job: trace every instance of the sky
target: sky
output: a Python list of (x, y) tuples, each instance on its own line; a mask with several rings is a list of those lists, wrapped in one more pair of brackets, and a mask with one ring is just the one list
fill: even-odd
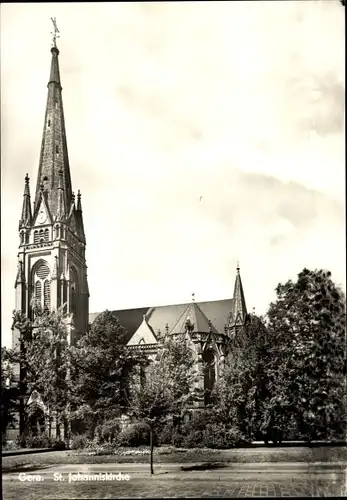
[(239, 260), (248, 310), (263, 315), (275, 297), (275, 286), (295, 277), (305, 267), (330, 269), (334, 282), (346, 289), (345, 202), (345, 67), (345, 16), (339, 0), (294, 1), (79, 3), (1, 4), (1, 274), (2, 344), (10, 345), (18, 244), (18, 222), (21, 211), (25, 173), (30, 174), (32, 194), (36, 184), (51, 56), (51, 16), (56, 18), (61, 37), (57, 41), (73, 190), (81, 190), (87, 247), (86, 254), (90, 295), (90, 312), (187, 302), (195, 292), (195, 301), (231, 298)]

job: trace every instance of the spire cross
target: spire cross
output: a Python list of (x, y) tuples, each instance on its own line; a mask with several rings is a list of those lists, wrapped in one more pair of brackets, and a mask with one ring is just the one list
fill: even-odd
[(60, 33), (60, 32), (57, 26), (56, 22), (56, 18), (54, 17), (55, 18), (51, 18), (51, 20), (53, 24), (53, 30), (54, 30), (51, 34), (53, 38), (53, 46), (56, 47), (56, 39), (60, 37), (61, 36), (57, 34)]
[(192, 302), (196, 301), (195, 300), (195, 293), (192, 293)]

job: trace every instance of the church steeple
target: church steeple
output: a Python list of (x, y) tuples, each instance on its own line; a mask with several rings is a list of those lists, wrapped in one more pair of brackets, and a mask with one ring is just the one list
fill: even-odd
[[(40, 196), (40, 187), (42, 183), (44, 187), (45, 198), (52, 217), (56, 218), (62, 188), (64, 193), (64, 203), (66, 207), (70, 207), (72, 198), (71, 179), (66, 136), (62, 96), (62, 88), (60, 78), (59, 63), (58, 59), (59, 51), (56, 46), (54, 37), (54, 45), (51, 49), (52, 58), (51, 63), (50, 75), (48, 83), (48, 92), (40, 156), (35, 201), (37, 208)], [(60, 171), (62, 171), (62, 179), (60, 179)]]
[(245, 298), (241, 279), (239, 263), (237, 265), (237, 272), (235, 282), (233, 300), (233, 304), (231, 318), (231, 326), (241, 326), (245, 324), (247, 313)]

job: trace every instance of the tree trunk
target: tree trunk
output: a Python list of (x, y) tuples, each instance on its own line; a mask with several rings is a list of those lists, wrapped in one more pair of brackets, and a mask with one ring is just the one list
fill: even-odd
[(150, 472), (152, 476), (154, 474), (153, 463), (153, 450), (154, 446), (153, 433), (153, 429), (151, 425), (150, 430)]

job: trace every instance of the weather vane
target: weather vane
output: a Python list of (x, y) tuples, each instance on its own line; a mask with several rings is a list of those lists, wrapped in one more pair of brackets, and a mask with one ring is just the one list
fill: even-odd
[(53, 24), (53, 30), (55, 31), (51, 32), (51, 34), (53, 37), (53, 46), (56, 47), (56, 39), (59, 38), (60, 35), (57, 33), (61, 33), (60, 32), (57, 26), (56, 22), (56, 18), (51, 18), (51, 20)]

